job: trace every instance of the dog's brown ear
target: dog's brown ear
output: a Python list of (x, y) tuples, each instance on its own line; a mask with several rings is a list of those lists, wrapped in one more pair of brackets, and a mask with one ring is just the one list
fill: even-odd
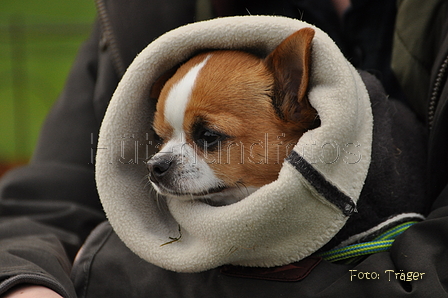
[(302, 120), (304, 114), (312, 112), (315, 118), (316, 113), (309, 103), (306, 95), (307, 93), (310, 72), (311, 56), (311, 48), (312, 42), (315, 32), (312, 28), (304, 28), (291, 35), (278, 46), (274, 50), (265, 60), (265, 65), (274, 73), (274, 93), (273, 104), (277, 112), (283, 120), (296, 122)]

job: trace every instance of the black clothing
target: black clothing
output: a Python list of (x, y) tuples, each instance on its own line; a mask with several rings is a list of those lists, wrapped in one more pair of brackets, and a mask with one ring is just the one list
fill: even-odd
[[(82, 47), (69, 77), (64, 91), (49, 115), (43, 128), (39, 143), (30, 165), (11, 172), (0, 181), (0, 295), (15, 285), (26, 283), (44, 285), (66, 297), (146, 297), (151, 295), (155, 297), (283, 297), (291, 296), (344, 297), (370, 296), (375, 297), (447, 297), (448, 263), (448, 206), (447, 139), (448, 119), (445, 115), (447, 110), (448, 90), (445, 77), (430, 138), (430, 185), (435, 185), (433, 196), (435, 202), (426, 220), (413, 226), (396, 239), (390, 252), (374, 254), (355, 266), (336, 264), (321, 261), (303, 280), (296, 282), (265, 281), (224, 275), (220, 268), (198, 274), (178, 274), (161, 269), (139, 259), (124, 246), (106, 222), (95, 229), (105, 219), (96, 191), (94, 177), (94, 160), (98, 131), (109, 100), (124, 70), (138, 52), (160, 34), (194, 20), (195, 0), (184, 0), (173, 3), (162, 0), (152, 1), (97, 1), (100, 21), (95, 24), (91, 37)], [(384, 3), (384, 14), (374, 13), (367, 5), (356, 13), (360, 20), (373, 20), (364, 16), (371, 15), (384, 27), (378, 37), (359, 39), (361, 49), (371, 49), (374, 53), (365, 53), (367, 61), (389, 60), (388, 49), (377, 51), (369, 42), (386, 47), (394, 17), (393, 1), (353, 1), (353, 12), (363, 2), (375, 5), (378, 12)], [(304, 7), (314, 1), (292, 1), (293, 15), (286, 14), (315, 24), (330, 33), (346, 54), (355, 51), (337, 32), (330, 22), (336, 18), (314, 17)], [(416, 272), (424, 274), (420, 280), (403, 281), (394, 274), (388, 275), (385, 270), (392, 270), (396, 273)], [(267, 11), (247, 6), (249, 13), (271, 14), (271, 5), (253, 1), (257, 7), (265, 7)], [(360, 272), (376, 272), (381, 279), (369, 280), (351, 276)], [(77, 252), (92, 230), (94, 231), (85, 245), (71, 274), (71, 265)], [(354, 65), (360, 68), (383, 70), (376, 62)], [(447, 57), (448, 47), (446, 42), (440, 51), (439, 57)], [(352, 30), (358, 30), (361, 23), (353, 21)], [(434, 63), (434, 74), (441, 65)], [(326, 1), (315, 1), (327, 7)], [(368, 30), (376, 31), (373, 24)]]

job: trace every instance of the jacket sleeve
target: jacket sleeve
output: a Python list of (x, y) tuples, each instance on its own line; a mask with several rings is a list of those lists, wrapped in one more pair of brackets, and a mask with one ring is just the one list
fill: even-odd
[[(41, 285), (49, 287), (64, 297), (76, 297), (70, 278), (71, 265), (76, 253), (92, 229), (104, 220), (94, 181), (94, 163), (92, 159), (95, 151), (96, 137), (100, 124), (95, 107), (100, 106), (99, 110), (104, 109), (100, 104), (95, 105), (94, 101), (108, 96), (100, 91), (97, 80), (99, 68), (111, 68), (103, 63), (99, 47), (100, 31), (97, 25), (90, 38), (81, 48), (63, 92), (50, 113), (43, 128), (35, 155), (29, 165), (9, 172), (0, 182), (0, 295), (12, 287), (24, 283)], [(112, 70), (108, 76), (115, 76), (111, 82), (118, 82), (118, 76)], [(113, 90), (115, 85), (107, 89)]]
[[(64, 90), (46, 120), (32, 161), (28, 166), (15, 170), (0, 180), (0, 296), (13, 286), (24, 283), (29, 283), (47, 286), (65, 297), (76, 297), (70, 277), (70, 271), (74, 258), (85, 239), (96, 226), (105, 219), (96, 189), (94, 174), (94, 160), (99, 128), (108, 104), (123, 71), (118, 65), (126, 67), (140, 50), (144, 48), (152, 39), (169, 30), (189, 22), (193, 21), (196, 0), (177, 1), (175, 6), (163, 0), (153, 1), (119, 1), (97, 0), (98, 20), (88, 41), (82, 46), (66, 83)], [(169, 16), (161, 21), (160, 14)], [(117, 57), (123, 61), (117, 65)]]

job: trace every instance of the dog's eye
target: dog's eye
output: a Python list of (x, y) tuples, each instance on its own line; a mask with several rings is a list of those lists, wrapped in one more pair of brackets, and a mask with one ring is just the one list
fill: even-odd
[(204, 131), (202, 135), (201, 136), (201, 140), (203, 140), (203, 142), (208, 144), (211, 145), (218, 141), (220, 137), (220, 135), (211, 131), (206, 131), (208, 130)]
[(212, 150), (216, 148), (220, 142), (226, 139), (228, 137), (225, 135), (210, 129), (203, 127), (201, 127), (195, 131), (194, 138), (196, 144), (201, 148)]

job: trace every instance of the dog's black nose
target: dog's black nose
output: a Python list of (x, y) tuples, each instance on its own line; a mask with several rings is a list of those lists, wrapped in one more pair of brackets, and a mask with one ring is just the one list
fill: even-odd
[(151, 159), (147, 161), (147, 167), (150, 175), (149, 176), (150, 180), (154, 182), (160, 182), (161, 179), (168, 173), (170, 168), (172, 164), (172, 161), (165, 159)]

